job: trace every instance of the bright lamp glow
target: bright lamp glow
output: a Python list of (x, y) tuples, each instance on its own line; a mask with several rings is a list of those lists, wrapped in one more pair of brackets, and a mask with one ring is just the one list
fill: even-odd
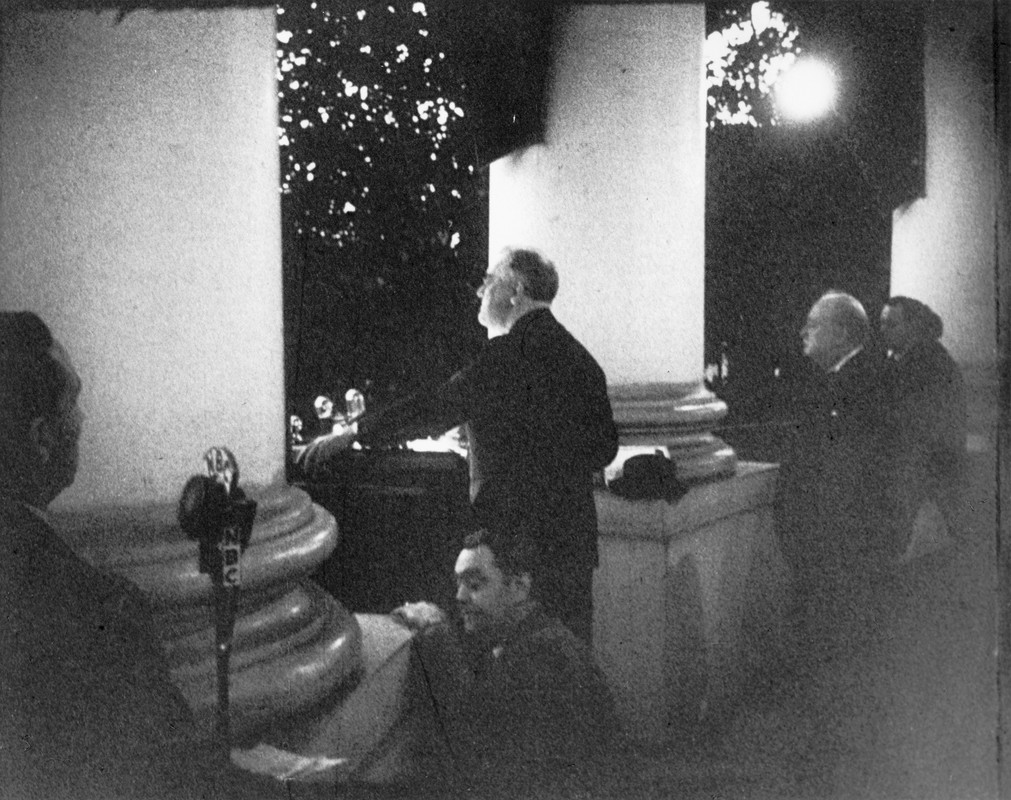
[(771, 22), (771, 12), (767, 0), (760, 0), (752, 4), (750, 11), (750, 16), (752, 25), (756, 34), (759, 34), (769, 26)]
[(786, 119), (802, 122), (811, 121), (827, 115), (834, 109), (837, 91), (837, 81), (835, 73), (829, 65), (816, 59), (801, 58), (789, 69), (779, 76), (775, 84), (775, 92), (777, 109)]

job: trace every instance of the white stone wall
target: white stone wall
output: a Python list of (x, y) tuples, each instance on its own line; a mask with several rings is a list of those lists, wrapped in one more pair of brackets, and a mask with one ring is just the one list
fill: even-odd
[(283, 359), (275, 63), (274, 10), (269, 9), (128, 14), (119, 22), (113, 12), (9, 13), (4, 17), (0, 82), (0, 308), (37, 310), (66, 345), (85, 383), (80, 403), (86, 415), (78, 480), (58, 501), (66, 507), (175, 501), (187, 477), (202, 468), (201, 456), (210, 445), (231, 446), (247, 483), (268, 483), (280, 473), (284, 457)]
[(996, 351), (995, 296), (996, 257), (995, 241), (998, 176), (994, 115), (992, 4), (979, 0), (956, 1), (928, 5), (925, 43), (926, 159), (926, 196), (894, 212), (893, 220), (892, 269), (891, 293), (916, 297), (931, 306), (944, 319), (945, 333), (942, 341), (960, 363), (972, 369), (994, 367)]
[(580, 5), (561, 8), (545, 142), (496, 161), (491, 168), (490, 231), (491, 259), (505, 245), (531, 245), (540, 249), (558, 265), (562, 285), (555, 305), (557, 316), (598, 358), (612, 384), (655, 383), (697, 384), (703, 365), (704, 213), (705, 118), (702, 44), (705, 38), (703, 5)]

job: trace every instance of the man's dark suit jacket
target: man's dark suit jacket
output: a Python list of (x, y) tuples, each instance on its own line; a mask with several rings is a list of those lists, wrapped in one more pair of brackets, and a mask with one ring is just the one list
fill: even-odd
[(471, 500), (479, 523), (506, 523), (535, 536), (545, 548), (545, 559), (558, 565), (593, 567), (597, 562), (597, 521), (593, 495), (593, 474), (614, 459), (619, 445), (603, 371), (589, 353), (544, 307), (523, 315), (506, 335), (490, 340), (476, 360), (435, 390), (363, 418), (358, 429), (363, 442), (390, 440), (406, 429), (418, 426), (439, 434), (466, 421), (468, 425)]
[(798, 428), (794, 451), (781, 467), (779, 524), (784, 550), (802, 589), (844, 581), (878, 564), (893, 544), (886, 483), (890, 442), (882, 376), (883, 358), (864, 348), (835, 373), (812, 372), (798, 404)]
[(190, 710), (170, 678), (165, 658), (155, 637), (150, 610), (139, 590), (127, 581), (100, 572), (77, 556), (37, 514), (21, 503), (0, 502), (0, 796), (85, 800), (112, 798), (194, 798), (208, 796), (208, 752), (198, 744)]
[(961, 484), (966, 436), (966, 398), (964, 382), (958, 365), (939, 341), (929, 340), (918, 344), (900, 357), (887, 362), (887, 388), (895, 426), (900, 429), (904, 439), (923, 448), (929, 457), (932, 476), (937, 482)]
[(961, 528), (957, 516), (966, 484), (966, 446), (967, 418), (965, 386), (959, 366), (938, 340), (929, 340), (917, 344), (901, 356), (887, 361), (886, 380), (894, 439), (894, 493), (905, 515), (902, 521), (901, 539), (905, 541), (914, 514), (921, 503), (931, 499), (937, 503), (949, 526), (949, 532), (957, 533)]
[(636, 774), (635, 762), (617, 718), (611, 692), (586, 643), (535, 604), (529, 614), (494, 638), (463, 634), (447, 623), (424, 628), (413, 640), (417, 668), (414, 701), (434, 726), (429, 734), (417, 737), (419, 753), (436, 786), (449, 780), (451, 789), (439, 797), (499, 799), (637, 797), (630, 784)]

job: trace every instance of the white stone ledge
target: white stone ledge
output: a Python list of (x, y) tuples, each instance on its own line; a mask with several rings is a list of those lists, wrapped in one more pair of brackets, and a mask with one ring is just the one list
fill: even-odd
[(594, 577), (594, 652), (610, 683), (624, 725), (633, 738), (652, 745), (680, 740), (695, 726), (731, 708), (751, 677), (776, 655), (780, 645), (789, 577), (774, 534), (773, 504), (778, 466), (745, 461), (733, 477), (693, 486), (679, 502), (631, 501), (601, 490), (598, 494), (600, 565)]
[[(675, 502), (660, 500), (627, 500), (607, 490), (598, 490), (595, 497), (598, 515), (599, 536), (641, 539), (675, 539), (684, 537), (719, 520), (769, 506), (773, 502), (778, 468), (776, 464), (741, 462), (732, 478), (693, 485), (685, 496)], [(728, 492), (728, 480), (734, 488)]]

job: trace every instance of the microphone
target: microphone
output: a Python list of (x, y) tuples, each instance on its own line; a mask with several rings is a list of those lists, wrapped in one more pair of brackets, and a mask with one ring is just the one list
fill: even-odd
[(355, 421), (365, 413), (365, 398), (363, 393), (359, 390), (352, 388), (345, 393), (346, 419), (349, 424)]
[(223, 763), (227, 762), (230, 748), (229, 704), (229, 662), (241, 579), (240, 556), (250, 540), (257, 506), (256, 502), (248, 499), (238, 485), (239, 469), (235, 457), (227, 448), (213, 447), (204, 454), (207, 475), (194, 475), (186, 482), (180, 498), (177, 515), (180, 526), (187, 536), (199, 542), (199, 571), (211, 577), (214, 601), (215, 648), (217, 666), (218, 706), (216, 733)]
[(201, 573), (210, 575), (214, 583), (237, 587), (241, 582), (239, 558), (250, 540), (257, 503), (248, 499), (238, 486), (239, 470), (235, 457), (228, 448), (214, 447), (205, 452), (207, 475), (194, 475), (186, 483), (179, 501), (178, 520), (181, 528), (189, 538), (199, 542), (199, 567)]

